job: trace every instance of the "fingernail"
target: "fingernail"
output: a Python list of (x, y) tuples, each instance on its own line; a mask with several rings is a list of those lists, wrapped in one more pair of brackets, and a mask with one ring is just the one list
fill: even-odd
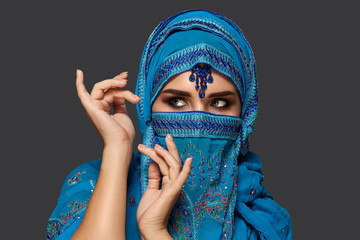
[(172, 136), (169, 134), (167, 134), (167, 138), (170, 140), (173, 140)]
[(132, 96), (135, 98), (133, 99), (139, 100), (141, 100), (139, 99), (141, 98), (136, 95)]
[(160, 145), (156, 144), (155, 143), (155, 147), (159, 149), (163, 149), (162, 148)]
[(143, 149), (144, 149), (144, 145), (143, 144), (139, 144), (138, 147), (138, 148)]

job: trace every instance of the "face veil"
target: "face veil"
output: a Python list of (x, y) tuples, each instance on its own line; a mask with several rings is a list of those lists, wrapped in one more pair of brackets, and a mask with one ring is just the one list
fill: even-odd
[[(257, 84), (255, 70), (255, 60), (250, 46), (244, 37), (240, 29), (232, 22), (221, 15), (202, 10), (189, 10), (171, 17), (158, 25), (149, 38), (147, 42), (142, 56), (137, 84), (136, 93), (141, 99), (137, 107), (139, 128), (142, 136), (142, 143), (149, 147), (154, 147), (156, 143), (166, 147), (164, 137), (170, 132), (178, 148), (182, 163), (189, 156), (194, 157), (192, 169), (182, 192), (172, 211), (168, 226), (169, 233), (176, 239), (215, 239), (231, 239), (233, 234), (234, 214), (237, 196), (237, 168), (238, 156), (248, 153), (248, 139), (252, 131), (257, 112)], [(217, 115), (204, 112), (151, 112), (152, 105), (168, 80), (173, 76), (188, 70), (194, 70), (200, 63), (230, 78), (239, 92), (242, 104), (242, 108), (240, 117)], [(142, 196), (147, 187), (148, 168), (152, 160), (145, 155), (140, 155), (140, 162), (140, 191)], [(197, 80), (196, 84), (201, 85), (203, 80)]]
[(194, 160), (192, 166), (191, 171), (179, 197), (173, 208), (172, 212), (169, 219), (168, 228), (169, 233), (176, 239), (224, 239), (231, 238), (233, 225), (232, 222), (237, 192), (237, 159), (241, 141), (238, 134), (242, 126), (242, 122), (241, 118), (221, 115), (217, 115), (204, 112), (157, 112), (152, 114), (152, 118), (151, 125), (161, 145), (166, 146), (165, 141), (166, 134), (171, 134), (178, 149), (182, 164), (187, 157), (192, 156)]

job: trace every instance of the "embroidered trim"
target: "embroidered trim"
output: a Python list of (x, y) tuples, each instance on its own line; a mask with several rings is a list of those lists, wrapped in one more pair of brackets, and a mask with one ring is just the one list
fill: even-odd
[[(229, 56), (207, 44), (201, 43), (181, 50), (168, 56), (163, 62), (160, 66), (154, 78), (151, 96), (151, 106), (157, 96), (164, 85), (170, 77), (181, 72), (183, 72), (193, 68), (194, 65), (199, 62), (211, 65), (212, 67), (220, 73), (229, 77), (234, 83), (242, 93), (244, 88), (241, 79), (242, 79), (240, 70), (236, 66), (232, 59)], [(244, 96), (246, 94), (240, 94), (240, 96)]]
[[(148, 170), (149, 166), (152, 161), (152, 159), (146, 155), (145, 154), (141, 154), (140, 160), (141, 164), (140, 163), (141, 168), (141, 172), (140, 185), (141, 196), (144, 194), (148, 185)], [(151, 126), (149, 126), (144, 134), (145, 134), (143, 142), (144, 145), (153, 148), (159, 141), (156, 136)]]
[(190, 112), (157, 112), (152, 114), (152, 119), (151, 123), (152, 127), (157, 134), (163, 137), (170, 133), (174, 137), (205, 137), (210, 138), (229, 139), (236, 140), (241, 131), (242, 121), (240, 118), (222, 115), (223, 116), (201, 112), (192, 111)]

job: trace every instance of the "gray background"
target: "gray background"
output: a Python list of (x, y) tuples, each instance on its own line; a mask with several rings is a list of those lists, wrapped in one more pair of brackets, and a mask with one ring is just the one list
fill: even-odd
[[(359, 222), (353, 218), (359, 214), (357, 154), (359, 129), (358, 96), (359, 17), (355, 7), (343, 1), (338, 4), (322, 1), (199, 1), (148, 1), (144, 3), (137, 1), (95, 1), (15, 1), (1, 6), (1, 147), (2, 166), (1, 171), (1, 209), (3, 221), (1, 234), (9, 239), (45, 239), (47, 220), (55, 206), (62, 182), (71, 170), (82, 163), (100, 158), (103, 145), (101, 139), (88, 119), (77, 97), (75, 87), (75, 70), (80, 67), (85, 73), (86, 86), (90, 90), (95, 82), (112, 77), (123, 71), (129, 71), (129, 89), (134, 90), (141, 53), (148, 36), (159, 22), (180, 11), (192, 8), (203, 8), (224, 14), (239, 25), (253, 48), (258, 65), (260, 111), (251, 143), (251, 150), (259, 154), (263, 162), (264, 183), (277, 202), (288, 210), (291, 214), (295, 239), (348, 239), (354, 235)], [(135, 106), (129, 106), (129, 110), (136, 123)]]

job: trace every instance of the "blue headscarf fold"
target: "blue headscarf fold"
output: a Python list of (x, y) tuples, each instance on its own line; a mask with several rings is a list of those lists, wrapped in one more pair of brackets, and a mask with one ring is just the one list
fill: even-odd
[[(254, 56), (249, 44), (246, 40), (241, 31), (233, 22), (221, 15), (204, 10), (189, 10), (173, 16), (164, 21), (158, 25), (149, 38), (143, 52), (139, 72), (136, 93), (141, 99), (137, 106), (138, 118), (138, 122), (141, 134), (143, 136), (150, 123), (151, 115), (151, 108), (154, 101), (158, 95), (161, 89), (170, 77), (190, 69), (197, 63), (206, 63), (212, 66), (216, 70), (224, 75), (228, 76), (236, 86), (240, 94), (242, 105), (241, 118), (243, 119), (245, 126), (242, 134), (245, 142), (252, 131), (258, 108), (257, 103), (257, 90), (256, 69)], [(245, 155), (248, 149), (241, 149)]]

